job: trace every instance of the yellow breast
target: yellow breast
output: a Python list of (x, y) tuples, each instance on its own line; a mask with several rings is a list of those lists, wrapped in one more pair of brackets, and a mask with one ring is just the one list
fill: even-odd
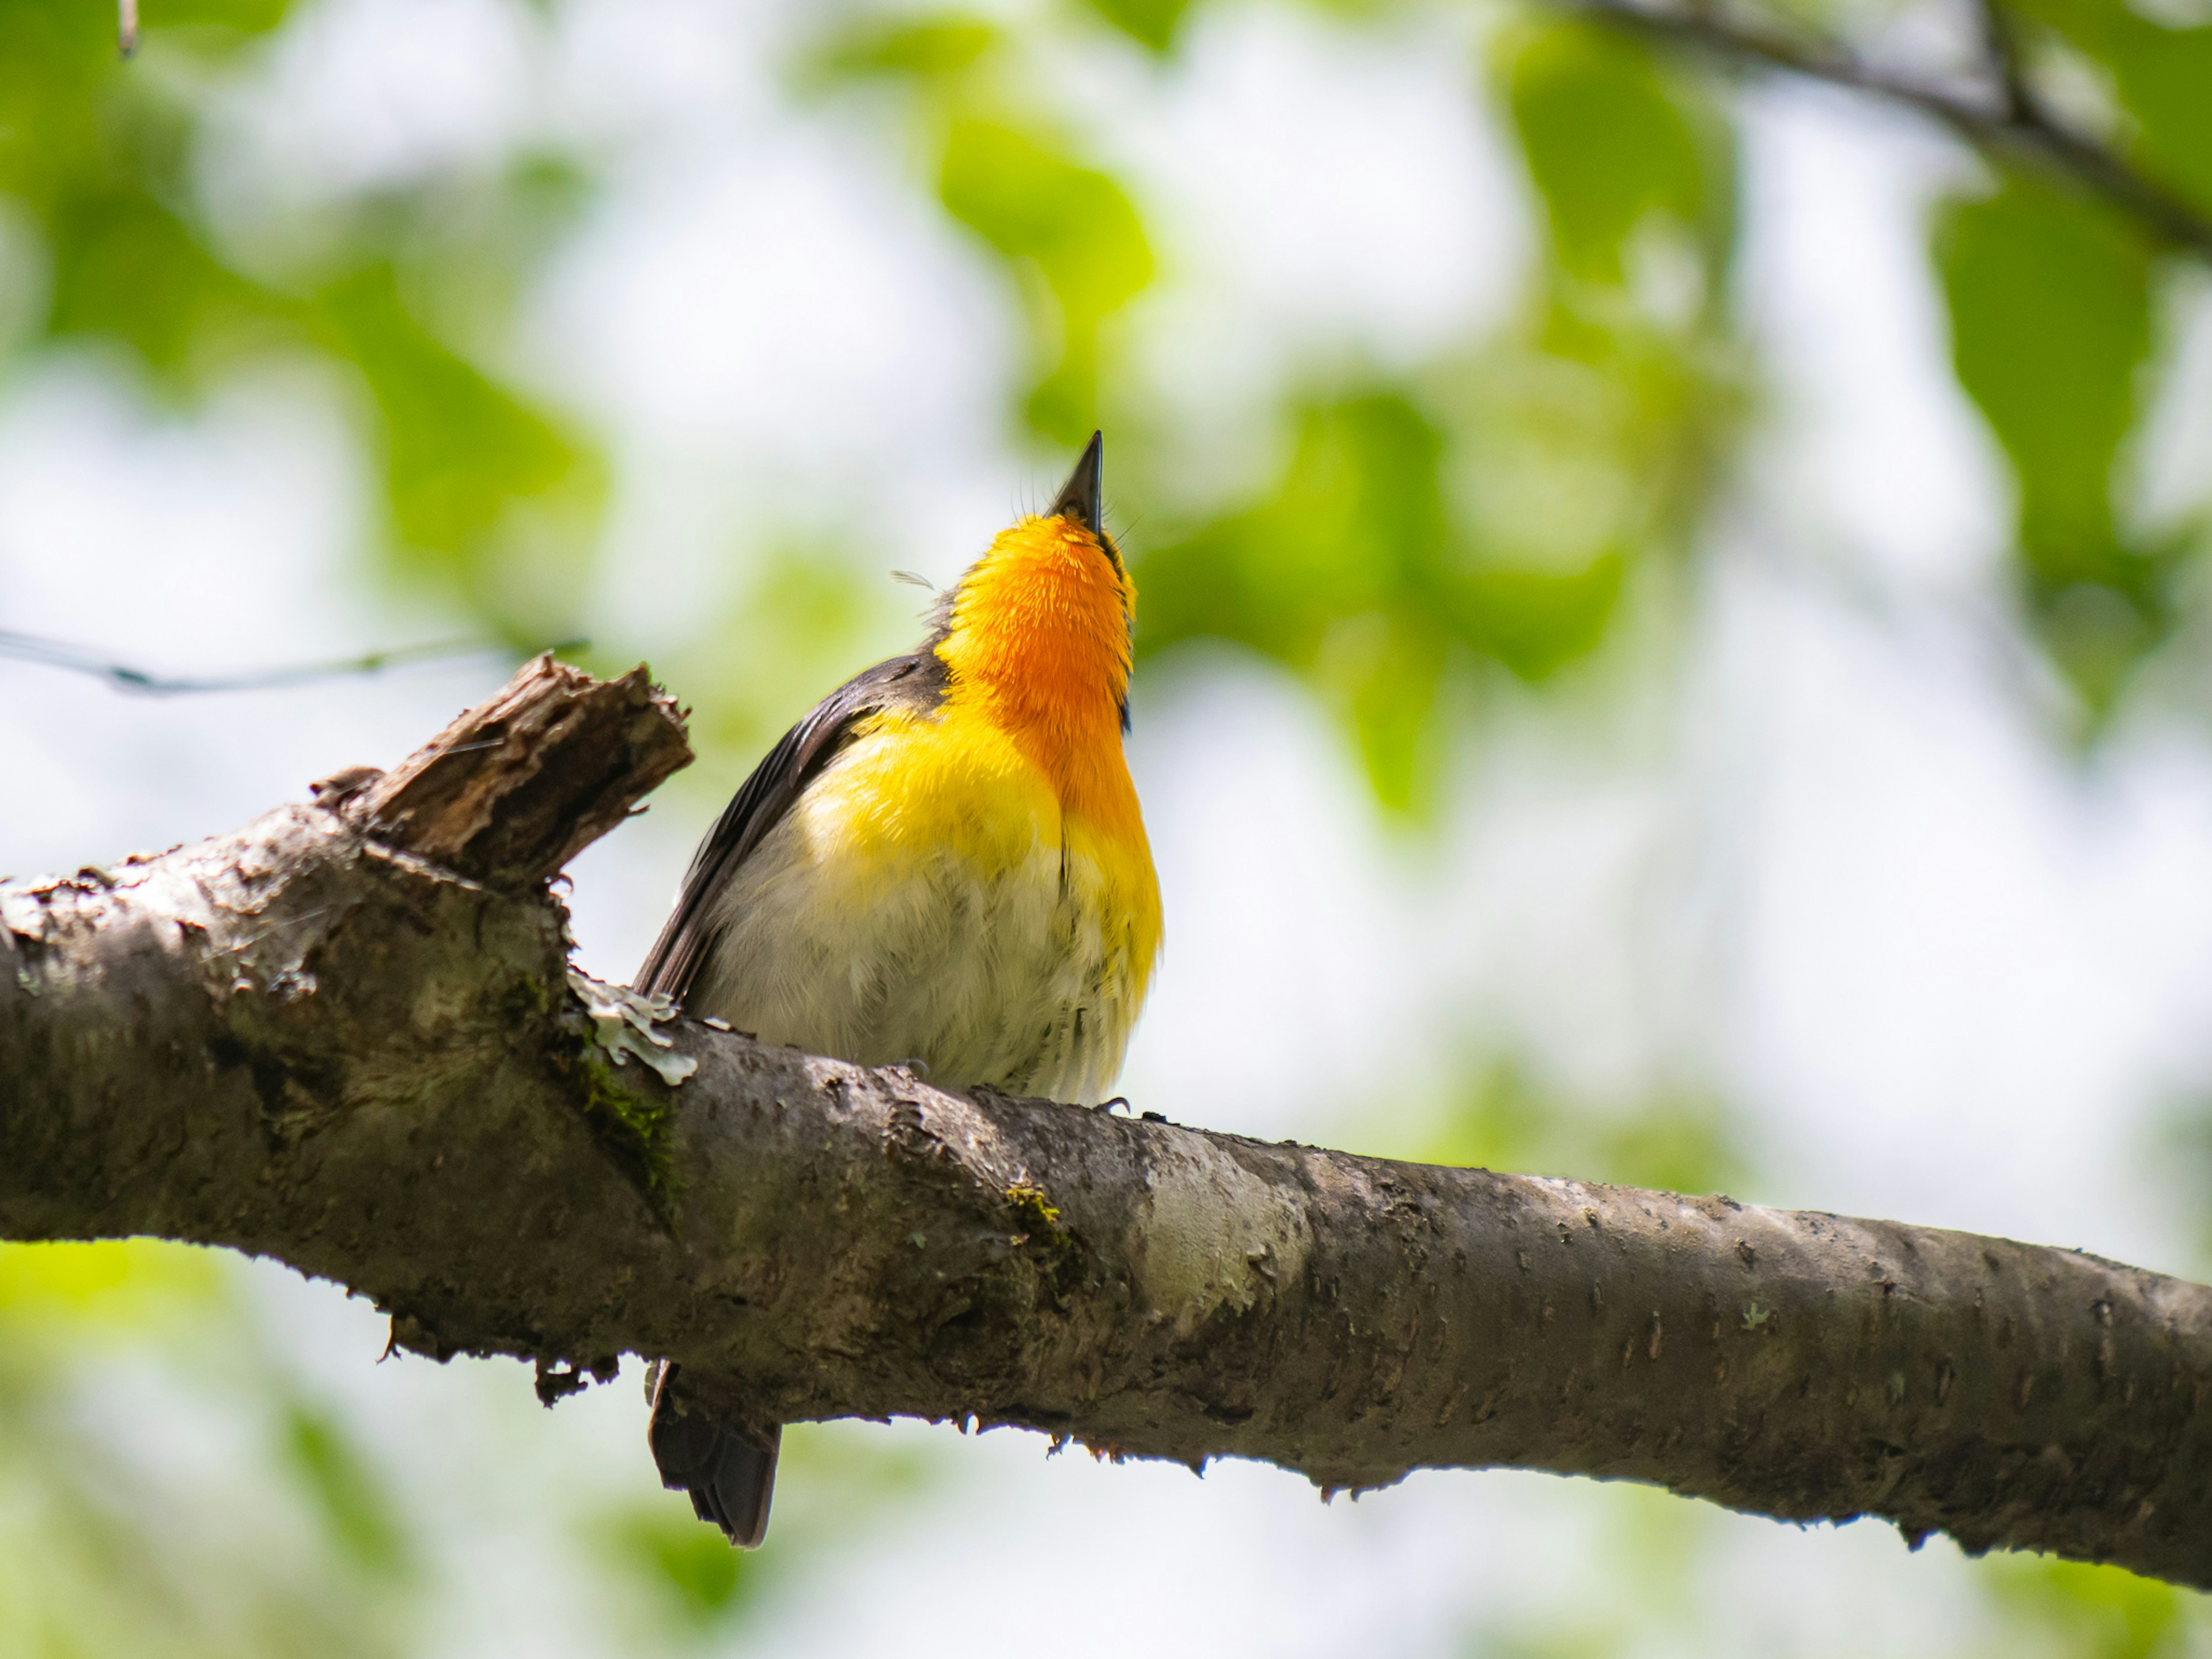
[(1098, 912), (1098, 925), (1119, 939), (1138, 996), (1148, 982), (1161, 932), (1160, 900), (1148, 842), (1115, 732), (1110, 766), (1049, 768), (1040, 762), (1033, 738), (1001, 723), (979, 699), (962, 696), (957, 685), (934, 716), (892, 712), (872, 718), (799, 807), (818, 845), (839, 844), (854, 864), (890, 884), (899, 872), (939, 856), (955, 856), (984, 882), (1004, 880), (1043, 863), (1069, 868), (1067, 902)]

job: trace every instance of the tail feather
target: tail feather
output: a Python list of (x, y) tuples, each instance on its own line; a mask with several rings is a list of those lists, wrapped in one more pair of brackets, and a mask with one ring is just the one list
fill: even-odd
[(708, 1418), (696, 1403), (672, 1387), (678, 1367), (663, 1363), (651, 1377), (652, 1412), (648, 1426), (648, 1443), (665, 1487), (689, 1492), (697, 1516), (717, 1525), (733, 1545), (748, 1549), (759, 1547), (767, 1528), (780, 1442), (780, 1428), (770, 1428), (763, 1439)]

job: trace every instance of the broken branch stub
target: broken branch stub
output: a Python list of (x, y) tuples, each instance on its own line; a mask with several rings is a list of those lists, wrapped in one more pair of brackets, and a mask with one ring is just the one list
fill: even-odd
[(501, 691), (457, 718), (432, 742), (392, 771), (365, 784), (353, 779), (346, 809), (380, 840), (496, 887), (526, 886), (555, 874), (574, 856), (628, 816), (635, 802), (693, 758), (681, 712), (641, 665), (612, 681), (600, 681), (544, 653), (525, 665)]

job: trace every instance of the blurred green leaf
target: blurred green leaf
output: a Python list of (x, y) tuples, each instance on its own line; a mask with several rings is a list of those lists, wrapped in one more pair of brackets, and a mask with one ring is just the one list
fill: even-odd
[[(585, 519), (596, 511), (605, 484), (595, 457), (574, 435), (509, 393), (432, 337), (402, 304), (393, 270), (380, 264), (354, 272), (321, 295), (316, 314), (325, 340), (362, 374), (379, 406), (386, 480), (404, 562), (450, 580), (485, 614), (510, 622), (514, 607), (495, 585), (501, 538), (514, 532), (513, 515), (523, 503), (539, 502), (556, 518)], [(542, 538), (536, 546), (550, 556), (551, 547)]]
[[(917, 94), (937, 145), (935, 186), (940, 205), (1013, 269), (1030, 326), (1033, 377), (1024, 393), (1023, 416), (1030, 428), (1060, 447), (1079, 445), (1097, 424), (1102, 331), (1108, 319), (1152, 280), (1154, 260), (1138, 210), (1115, 178), (1081, 160), (1054, 122), (1030, 108), (1031, 76), (1010, 50), (1018, 33), (962, 12), (882, 22), (872, 20), (836, 33), (807, 60), (800, 78), (831, 83), (894, 76)], [(1172, 32), (1171, 6), (1154, 0), (1100, 0), (1116, 26)]]
[(1634, 240), (1656, 215), (1687, 234), (1717, 263), (1733, 238), (1733, 156), (1724, 128), (1647, 47), (1618, 31), (1585, 23), (1526, 18), (1498, 35), (1493, 59), (1531, 179), (1538, 192), (1557, 258), (1566, 272), (1581, 280), (1618, 284), (1632, 274)]
[(1953, 205), (1940, 228), (1936, 251), (1952, 313), (1954, 362), (1966, 387), (2021, 469), (2027, 528), (2049, 556), (2087, 561), (2067, 574), (2089, 574), (2109, 550), (2112, 523), (2110, 468), (2135, 412), (2135, 376), (2150, 340), (2147, 252), (2118, 220), (2080, 198), (2015, 179), (1991, 197)]
[(1233, 639), (1298, 668), (1313, 665), (1334, 620), (1387, 609), (1423, 571), (1437, 567), (1448, 530), (1437, 475), (1443, 435), (1409, 397), (1400, 392), (1379, 392), (1308, 406), (1298, 414), (1296, 442), (1279, 480), (1259, 503), (1216, 521), (1183, 539), (1131, 556), (1140, 598), (1138, 650), (1152, 654), (1191, 636)]
[(783, 1441), (776, 1518), (765, 1548), (757, 1553), (734, 1551), (714, 1527), (698, 1520), (680, 1494), (656, 1495), (646, 1502), (623, 1504), (587, 1522), (586, 1539), (618, 1586), (630, 1593), (642, 1614), (671, 1636), (703, 1644), (728, 1643), (732, 1632), (793, 1562), (807, 1560), (823, 1551), (873, 1547), (872, 1537), (907, 1525), (913, 1504), (938, 1488), (949, 1450), (884, 1434), (874, 1425), (849, 1421), (787, 1425)]
[(2172, 185), (2204, 211), (2212, 212), (2212, 25), (2184, 31), (2164, 28), (2130, 11), (2115, 19), (2105, 55), (2112, 70), (2121, 101), (2138, 128), (2134, 150), (2153, 176)]
[(919, 18), (869, 19), (858, 27), (835, 36), (813, 57), (808, 69), (830, 79), (878, 75), (906, 76), (925, 84), (951, 80), (974, 67), (1002, 38), (1000, 29), (990, 22), (959, 14)]
[(222, 1301), (224, 1288), (217, 1253), (208, 1249), (149, 1239), (88, 1243), (0, 1243), (0, 1346), (20, 1348), (35, 1325), (57, 1329), (76, 1342), (95, 1331), (131, 1331), (155, 1320), (203, 1316)]
[(1328, 629), (1317, 664), (1316, 683), (1352, 726), (1376, 799), (1395, 812), (1427, 814), (1436, 805), (1436, 788), (1446, 756), (1440, 702), (1448, 658), (1449, 638), (1433, 623), (1401, 612), (1339, 617)]
[[(196, 46), (204, 49), (210, 36), (262, 34), (274, 29), (291, 10), (290, 0), (161, 0), (157, 9), (143, 21), (141, 52), (160, 43), (169, 31), (189, 32)], [(109, 55), (112, 58), (115, 39), (112, 17), (100, 17)], [(103, 8), (91, 8), (97, 17)]]
[(626, 1577), (647, 1589), (648, 1600), (671, 1625), (701, 1634), (718, 1627), (740, 1610), (758, 1589), (757, 1556), (733, 1548), (715, 1528), (702, 1522), (681, 1498), (669, 1498), (611, 1516), (599, 1528), (599, 1539), (606, 1557)]
[(2047, 642), (2094, 710), (2107, 708), (2130, 668), (2166, 634), (2172, 620), (2168, 558), (2123, 538), (2114, 513), (2114, 467), (2138, 411), (2139, 375), (2151, 342), (2151, 257), (2141, 236), (2116, 213), (2083, 197), (2026, 178), (2012, 178), (1990, 197), (1952, 204), (1937, 228), (1935, 250), (1950, 314), (1955, 370), (2014, 465), (2020, 486), (2019, 538), (2031, 602)]
[[(105, 337), (124, 342), (173, 387), (207, 348), (240, 328), (287, 314), (289, 302), (234, 275), (216, 258), (190, 222), (185, 166), (195, 118), (187, 86), (146, 64), (125, 66), (116, 60), (113, 14), (100, 7), (18, 3), (0, 8), (0, 189), (23, 202), (38, 223), (52, 265), (52, 297), (45, 327), (55, 337)], [(193, 54), (201, 55), (245, 29), (265, 29), (277, 20), (280, 6), (198, 7), (201, 16), (223, 21), (229, 29), (191, 36)]]
[(71, 195), (54, 205), (44, 225), (53, 262), (49, 329), (53, 337), (104, 337), (131, 345), (146, 365), (176, 387), (215, 350), (264, 324), (289, 320), (290, 303), (241, 279), (217, 263), (183, 223), (141, 191), (109, 190)]
[(1526, 21), (1500, 33), (1492, 57), (1550, 226), (1544, 280), (1522, 318), (1406, 384), (1309, 400), (1293, 410), (1295, 441), (1279, 482), (1252, 499), (1131, 555), (1140, 592), (1139, 652), (1148, 657), (1194, 637), (1230, 639), (1295, 669), (1333, 706), (1357, 741), (1379, 802), (1415, 813), (1431, 802), (1448, 750), (1455, 665), (1493, 661), (1525, 680), (1540, 680), (1600, 646), (1638, 562), (1685, 550), (1715, 485), (1741, 396), (1717, 296), (1735, 235), (1734, 151), (1727, 125), (1705, 98), (1632, 41), (1579, 24)]
[(1685, 555), (1723, 471), (1727, 448), (1746, 405), (1740, 351), (1715, 331), (1674, 331), (1594, 289), (1562, 286), (1536, 298), (1530, 315), (1486, 343), (1437, 384), (1437, 401), (1459, 436), (1452, 453), (1451, 498), (1471, 539), (1486, 551), (1493, 648), (1518, 672), (1534, 679), (1595, 645), (1631, 568), (1643, 559)]
[(171, 185), (180, 176), (173, 151), (156, 142), (149, 156), (142, 134), (148, 123), (167, 124), (173, 135), (187, 119), (161, 68), (164, 61), (214, 62), (280, 23), (288, 8), (283, 0), (185, 0), (162, 4), (149, 17), (142, 61), (126, 64), (117, 57), (117, 13), (112, 6), (75, 4), (70, 0), (12, 0), (0, 8), (0, 191), (19, 194), (40, 208), (91, 179), (124, 175), (150, 162)]
[[(401, 305), (430, 333), (465, 354), (470, 342), (499, 343), (527, 300), (535, 279), (596, 199), (597, 181), (574, 156), (555, 151), (528, 149), (486, 177), (473, 174), (374, 201), (354, 217), (358, 258), (389, 265)], [(319, 271), (313, 286), (328, 286), (331, 273)]]
[(1191, 0), (1086, 0), (1091, 9), (1117, 29), (1154, 52), (1164, 54), (1171, 49), (1178, 28), (1191, 9)]
[[(373, 1480), (332, 1424), (298, 1411), (234, 1282), (235, 1260), (213, 1249), (137, 1241), (0, 1246), (0, 1655), (131, 1656), (131, 1659), (283, 1659), (298, 1654), (378, 1659), (401, 1652), (412, 1589), (386, 1567), (409, 1553), (394, 1520), (375, 1500)], [(155, 1431), (161, 1441), (211, 1440), (225, 1450), (214, 1464), (148, 1454), (137, 1438)], [(118, 1401), (105, 1372), (118, 1364), (131, 1382)], [(274, 1424), (276, 1445), (264, 1447), (260, 1433)]]
[(1308, 406), (1300, 415), (1297, 440), (1279, 484), (1260, 501), (1130, 557), (1140, 595), (1138, 652), (1146, 659), (1193, 637), (1232, 640), (1303, 673), (1340, 714), (1357, 738), (1378, 800), (1397, 811), (1420, 811), (1430, 802), (1443, 756), (1443, 693), (1452, 654), (1494, 659), (1523, 678), (1540, 678), (1596, 645), (1620, 594), (1625, 562), (1616, 552), (1601, 552), (1579, 569), (1539, 570), (1503, 562), (1449, 515), (1441, 480), (1447, 436), (1424, 407), (1405, 392), (1381, 391)]
[(2123, 116), (2113, 140), (2146, 173), (2212, 212), (2212, 22), (2178, 27), (2120, 0), (2006, 0), (2006, 10), (2053, 31), (2100, 72)]
[(690, 650), (655, 661), (655, 671), (695, 707), (689, 728), (702, 760), (674, 780), (674, 787), (722, 798), (768, 745), (819, 699), (826, 680), (842, 678), (892, 652), (911, 648), (919, 630), (915, 617), (931, 600), (927, 592), (890, 580), (885, 572), (865, 568), (832, 547), (800, 543), (748, 553), (750, 578)]
[(2189, 1651), (2188, 1592), (2116, 1568), (2019, 1555), (1996, 1555), (1982, 1565), (1983, 1583), (2022, 1641), (2018, 1651), (2064, 1654), (2070, 1659), (2166, 1659)]
[[(255, 350), (315, 346), (359, 369), (371, 393), (401, 569), (441, 580), (497, 624), (529, 635), (567, 619), (530, 611), (535, 595), (573, 585), (554, 562), (597, 514), (605, 482), (592, 447), (553, 416), (492, 380), (427, 326), (409, 300), (477, 321), (510, 314), (522, 273), (553, 245), (547, 228), (572, 217), (583, 193), (580, 173), (551, 157), (526, 158), (455, 211), (434, 185), (389, 196), (354, 213), (343, 272), (279, 282), (246, 273), (228, 259), (195, 204), (191, 161), (202, 117), (222, 82), (209, 70), (238, 44), (280, 21), (284, 7), (258, 0), (155, 8), (139, 61), (118, 64), (112, 9), (18, 1), (0, 8), (0, 184), (27, 206), (51, 270), (51, 299), (28, 343), (112, 341), (125, 347), (173, 395), (198, 390), (215, 371)], [(398, 260), (410, 256), (423, 292), (403, 299)]]
[(1580, 572), (1559, 573), (1507, 568), (1479, 569), (1468, 573), (1460, 584), (1455, 617), (1464, 637), (1480, 645), (1524, 681), (1539, 681), (1597, 647), (1618, 604), (1627, 563), (1623, 555), (1608, 551)]
[(359, 1567), (377, 1577), (397, 1577), (410, 1566), (409, 1541), (380, 1480), (352, 1444), (341, 1423), (328, 1414), (294, 1400), (283, 1414), (281, 1430), (284, 1453), (319, 1509), (334, 1544)]
[(1751, 1173), (1737, 1146), (1736, 1128), (1717, 1100), (1698, 1093), (1664, 1092), (1626, 1111), (1599, 1111), (1540, 1088), (1528, 1067), (1505, 1058), (1472, 1069), (1449, 1106), (1439, 1134), (1416, 1154), (1425, 1162), (1562, 1176), (1688, 1194), (1710, 1194), (1741, 1188)]
[(1041, 434), (1065, 447), (1079, 444), (1097, 422), (1100, 331), (1104, 320), (1147, 284), (1153, 270), (1151, 252), (1135, 208), (1109, 175), (1079, 164), (1045, 135), (995, 118), (963, 114), (949, 126), (939, 174), (939, 195), (948, 212), (1018, 267), (1035, 272), (1045, 293), (1030, 295), (1031, 306), (1052, 313), (1036, 319), (1041, 352), (1050, 367), (1029, 393), (1025, 411), (1030, 425)]
[(1304, 673), (1336, 708), (1357, 737), (1379, 800), (1402, 811), (1424, 800), (1437, 756), (1432, 728), (1448, 634), (1448, 609), (1436, 604), (1451, 556), (1437, 473), (1443, 434), (1404, 393), (1376, 392), (1305, 409), (1289, 466), (1272, 494), (1259, 503), (1131, 559), (1139, 595), (1138, 649), (1146, 658), (1191, 637), (1231, 639)]

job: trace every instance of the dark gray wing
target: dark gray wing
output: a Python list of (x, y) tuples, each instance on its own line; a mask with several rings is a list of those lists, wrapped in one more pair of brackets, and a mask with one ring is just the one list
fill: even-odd
[(721, 932), (712, 903), (745, 860), (848, 739), (860, 718), (893, 706), (933, 708), (942, 696), (946, 670), (931, 647), (876, 665), (839, 687), (783, 736), (749, 776), (702, 842), (688, 871), (674, 909), (633, 982), (640, 993), (685, 996)]

